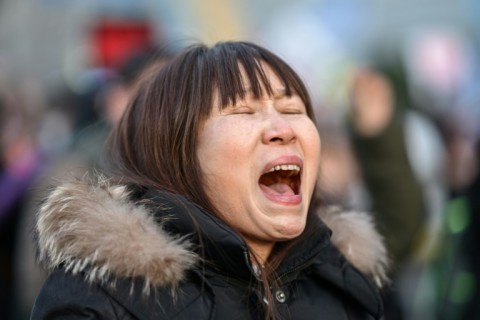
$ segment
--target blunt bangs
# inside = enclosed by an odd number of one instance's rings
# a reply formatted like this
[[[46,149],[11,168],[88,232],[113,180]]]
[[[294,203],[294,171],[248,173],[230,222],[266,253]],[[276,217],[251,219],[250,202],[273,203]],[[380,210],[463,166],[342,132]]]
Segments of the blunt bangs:
[[[207,58],[215,76],[211,88],[216,88],[218,93],[219,108],[223,108],[229,105],[235,105],[238,100],[244,99],[247,92],[247,88],[243,82],[241,70],[243,68],[250,85],[249,89],[254,97],[258,99],[265,95],[272,96],[274,93],[269,80],[264,71],[261,64],[262,62],[268,65],[282,82],[285,88],[285,94],[290,97],[295,94],[299,95],[306,107],[309,117],[313,118],[313,114],[310,97],[303,83],[297,74],[281,59],[269,51],[252,43],[240,42],[220,42],[206,52]]]

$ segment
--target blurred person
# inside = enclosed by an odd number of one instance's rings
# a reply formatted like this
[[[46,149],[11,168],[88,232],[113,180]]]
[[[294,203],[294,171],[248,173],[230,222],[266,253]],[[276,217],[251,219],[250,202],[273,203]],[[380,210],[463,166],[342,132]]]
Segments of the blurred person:
[[[385,254],[383,244],[366,214],[333,212],[322,207],[315,195],[320,159],[320,140],[307,90],[297,75],[285,62],[264,48],[245,42],[223,42],[210,47],[199,45],[189,47],[142,84],[111,135],[106,150],[110,158],[110,175],[65,182],[51,192],[39,211],[37,225],[40,258],[51,271],[35,303],[31,319],[79,318],[118,319],[224,319],[234,317],[240,319],[319,319],[381,319],[382,302],[376,287],[384,281]]]
[[[416,301],[420,289],[419,280],[438,246],[443,219],[443,208],[446,199],[445,182],[442,177],[445,166],[444,160],[445,156],[440,135],[432,123],[426,118],[402,105],[400,101],[406,101],[406,97],[398,97],[399,93],[387,77],[373,68],[359,70],[354,76],[351,95],[351,137],[354,150],[366,188],[370,196],[372,208],[381,234],[385,237],[387,247],[392,263],[391,275],[393,282],[391,289],[386,293],[386,319],[427,319],[434,314],[433,302],[429,301],[422,305]]]
[[[373,201],[373,210],[376,214],[380,232],[386,236],[386,243],[389,249],[389,253],[395,265],[400,264],[408,258],[425,217],[425,211],[420,186],[415,178],[406,153],[404,132],[400,121],[394,116],[395,110],[394,94],[387,80],[379,74],[371,70],[362,70],[355,75],[352,91],[352,129],[354,150],[362,169],[362,174]],[[389,182],[395,180],[395,185]]]
[[[116,70],[107,71],[98,82],[98,87],[92,91],[91,103],[91,107],[95,112],[97,121],[77,131],[71,148],[68,152],[68,157],[75,161],[79,162],[78,168],[83,171],[87,171],[93,168],[101,170],[101,155],[104,143],[113,126],[118,122],[137,87],[149,74],[153,70],[157,70],[163,66],[173,55],[170,51],[150,47],[142,51],[133,52]]]
[[[19,224],[26,196],[30,188],[38,174],[42,163],[38,149],[32,134],[33,129],[26,112],[18,102],[13,91],[1,90],[0,95],[0,313],[4,319],[15,319],[15,313],[13,293],[15,289],[14,279],[17,271],[14,266],[15,248]]]
[[[63,179],[70,176],[81,176],[91,170],[102,171],[101,155],[104,144],[111,129],[119,120],[131,96],[142,79],[155,69],[161,68],[174,54],[165,50],[150,48],[148,50],[135,52],[118,69],[105,72],[97,73],[97,78],[92,80],[89,92],[90,98],[85,94],[80,97],[69,92],[60,95],[55,100],[56,107],[50,111],[53,120],[71,122],[67,127],[73,131],[66,135],[69,130],[64,131],[62,123],[52,123],[44,130],[52,130],[52,133],[42,132],[43,140],[56,134],[54,146],[49,140],[44,146],[44,152],[48,152],[47,163],[43,168],[31,188],[31,192],[24,199],[25,204],[21,213],[15,251],[15,262],[17,273],[15,278],[16,304],[18,319],[27,319],[30,313],[39,290],[47,274],[36,264],[34,246],[31,235],[31,230],[35,214],[41,201],[45,196],[46,187],[53,181]],[[85,110],[92,110],[82,112],[75,110],[80,107]],[[96,114],[92,117],[84,116],[93,112]]]

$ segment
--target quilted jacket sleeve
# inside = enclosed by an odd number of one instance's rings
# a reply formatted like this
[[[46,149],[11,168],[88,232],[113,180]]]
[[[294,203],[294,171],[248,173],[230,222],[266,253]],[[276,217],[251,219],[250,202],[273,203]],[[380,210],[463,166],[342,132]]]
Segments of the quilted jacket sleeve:
[[[31,320],[45,319],[133,319],[126,309],[117,303],[101,288],[84,280],[82,275],[74,275],[67,273],[60,269],[53,272],[45,282],[37,298],[31,314]]]

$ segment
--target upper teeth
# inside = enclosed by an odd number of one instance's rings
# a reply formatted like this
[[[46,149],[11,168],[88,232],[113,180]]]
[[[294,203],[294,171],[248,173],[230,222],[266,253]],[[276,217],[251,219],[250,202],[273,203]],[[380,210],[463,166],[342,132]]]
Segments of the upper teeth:
[[[275,166],[268,171],[269,172],[277,171],[282,170],[287,170],[300,171],[300,167],[298,165],[292,164],[282,164],[284,165],[279,165]]]

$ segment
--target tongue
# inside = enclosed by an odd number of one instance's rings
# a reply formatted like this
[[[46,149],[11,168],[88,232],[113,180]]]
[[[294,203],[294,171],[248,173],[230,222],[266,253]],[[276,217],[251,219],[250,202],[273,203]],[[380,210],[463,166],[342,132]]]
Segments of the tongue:
[[[275,193],[285,195],[295,195],[294,191],[292,189],[288,184],[280,183],[276,183],[268,186],[267,189],[273,193]]]

